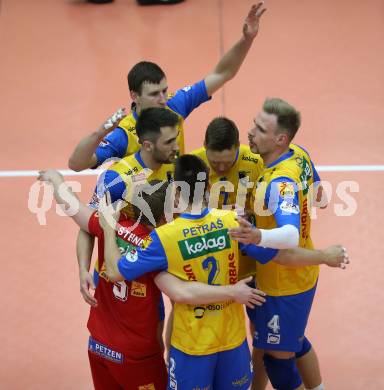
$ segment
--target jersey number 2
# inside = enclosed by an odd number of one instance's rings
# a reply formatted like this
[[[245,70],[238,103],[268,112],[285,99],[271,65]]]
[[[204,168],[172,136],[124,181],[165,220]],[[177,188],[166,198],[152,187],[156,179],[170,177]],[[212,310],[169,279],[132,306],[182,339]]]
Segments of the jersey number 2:
[[[211,285],[220,285],[217,283],[215,283],[217,279],[220,269],[217,261],[214,257],[210,256],[204,260],[202,264],[204,270],[209,271],[208,278],[208,284]]]

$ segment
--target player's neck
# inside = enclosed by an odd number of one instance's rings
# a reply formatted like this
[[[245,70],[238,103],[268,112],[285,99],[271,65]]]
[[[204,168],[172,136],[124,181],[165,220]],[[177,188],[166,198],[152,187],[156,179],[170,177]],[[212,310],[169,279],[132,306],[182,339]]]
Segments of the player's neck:
[[[142,149],[139,151],[141,158],[147,168],[149,168],[152,170],[158,170],[161,166],[163,164],[156,161],[155,161],[151,153],[148,152]]]
[[[269,165],[278,159],[283,155],[289,151],[289,145],[285,148],[280,148],[273,151],[267,154],[261,156],[263,159],[264,165],[267,166]]]

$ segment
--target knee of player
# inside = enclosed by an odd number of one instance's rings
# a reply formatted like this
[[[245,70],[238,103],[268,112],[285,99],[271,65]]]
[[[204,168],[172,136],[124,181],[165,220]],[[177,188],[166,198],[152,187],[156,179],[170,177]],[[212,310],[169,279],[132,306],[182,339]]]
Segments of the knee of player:
[[[273,356],[267,351],[264,356],[264,364],[269,378],[273,387],[273,388],[281,390],[294,390],[298,388],[302,383],[302,381],[297,368],[295,358],[295,354],[292,352],[271,352],[275,356]],[[284,356],[291,356],[287,357]]]

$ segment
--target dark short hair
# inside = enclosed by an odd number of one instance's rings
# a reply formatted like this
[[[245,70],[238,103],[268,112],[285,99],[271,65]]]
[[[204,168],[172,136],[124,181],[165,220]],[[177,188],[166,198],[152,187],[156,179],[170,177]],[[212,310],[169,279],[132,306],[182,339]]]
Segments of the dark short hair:
[[[174,180],[177,182],[186,182],[189,186],[190,189],[188,203],[193,203],[195,191],[195,187],[198,182],[204,182],[204,192],[208,189],[209,177],[209,169],[202,159],[196,156],[188,154],[184,154],[176,160],[175,167]],[[201,180],[197,178],[199,173],[205,173],[205,178]]]
[[[204,142],[206,149],[217,151],[222,151],[228,149],[232,149],[232,147],[239,147],[239,131],[237,127],[233,121],[225,117],[217,117],[210,122],[207,128],[205,135],[205,140]]]
[[[269,114],[274,114],[277,118],[278,130],[281,132],[286,132],[288,135],[290,140],[292,140],[300,126],[301,122],[301,116],[299,111],[298,111],[291,105],[285,101],[279,98],[269,98],[264,101],[263,107],[263,111]]]
[[[166,199],[166,194],[169,182],[165,181],[156,180],[152,180],[147,183],[151,186],[156,186],[160,183],[164,183],[156,191],[148,193],[144,191],[139,193],[142,198],[148,205],[152,213],[153,218],[157,225],[164,217],[164,207]],[[134,216],[136,220],[140,217],[140,223],[147,225],[156,227],[148,218],[142,210],[135,205],[131,204],[133,208]]]
[[[165,74],[161,68],[157,64],[150,62],[146,61],[142,61],[133,66],[129,72],[127,77],[129,90],[137,93],[141,95],[144,82],[155,84],[159,84],[161,80],[165,78]]]
[[[140,114],[136,123],[136,131],[140,144],[145,140],[149,140],[155,142],[161,134],[160,127],[175,127],[178,123],[178,117],[175,113],[168,109],[164,108],[157,107],[153,107],[142,110]]]

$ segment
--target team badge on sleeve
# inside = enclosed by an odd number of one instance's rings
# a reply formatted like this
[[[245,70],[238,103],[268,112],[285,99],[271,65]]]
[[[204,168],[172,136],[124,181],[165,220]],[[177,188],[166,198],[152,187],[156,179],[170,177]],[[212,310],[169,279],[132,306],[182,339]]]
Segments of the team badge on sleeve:
[[[141,244],[141,248],[144,250],[152,243],[152,239],[149,235],[148,237],[144,238]]]
[[[279,182],[278,187],[280,197],[287,198],[294,198],[295,196],[295,188],[293,183],[285,182]]]
[[[137,251],[134,249],[128,250],[125,256],[127,260],[127,261],[132,263],[137,261],[138,259]]]

